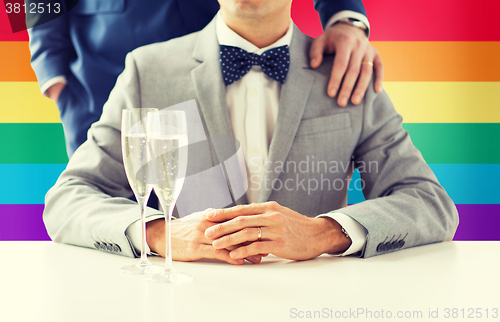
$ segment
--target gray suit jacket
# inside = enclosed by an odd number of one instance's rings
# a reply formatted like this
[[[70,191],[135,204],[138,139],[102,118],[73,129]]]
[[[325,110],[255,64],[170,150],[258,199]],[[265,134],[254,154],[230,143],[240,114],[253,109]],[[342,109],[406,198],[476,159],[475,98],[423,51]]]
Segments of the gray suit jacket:
[[[312,216],[338,211],[353,218],[368,230],[367,241],[361,255],[367,257],[399,249],[451,239],[459,222],[455,206],[402,127],[402,118],[395,110],[386,93],[376,94],[370,85],[362,104],[341,109],[325,92],[334,57],[328,57],[321,67],[313,71],[308,65],[308,50],[311,40],[295,28],[290,50],[291,60],[287,81],[282,87],[277,123],[269,151],[269,159],[258,202],[273,200],[302,214]],[[220,175],[204,171],[221,161],[228,160],[235,152],[235,144],[226,141],[234,136],[225,99],[225,89],[219,65],[219,51],[214,21],[200,32],[165,42],[141,47],[127,55],[125,71],[120,75],[104,109],[101,119],[90,128],[87,141],[75,153],[54,187],[47,193],[44,220],[49,234],[54,241],[97,248],[133,257],[134,251],[125,235],[126,228],[138,219],[138,205],[128,199],[133,195],[126,178],[122,160],[120,140],[121,109],[147,107],[162,108],[193,99],[198,103],[186,109],[190,127],[204,129],[197,132],[190,131],[190,143],[199,142],[190,146],[188,173],[204,174],[186,182],[177,207],[181,215],[211,207],[224,207],[231,203],[231,193],[239,197]],[[361,173],[365,202],[344,207],[345,181],[349,173],[348,165],[353,160]],[[158,214],[158,210],[148,209],[148,215]],[[246,203],[244,195],[236,203]]]

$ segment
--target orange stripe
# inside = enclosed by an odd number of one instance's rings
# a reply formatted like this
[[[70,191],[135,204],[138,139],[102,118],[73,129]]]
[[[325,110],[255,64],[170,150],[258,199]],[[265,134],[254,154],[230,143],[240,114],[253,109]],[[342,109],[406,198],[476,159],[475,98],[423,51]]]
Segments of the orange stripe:
[[[32,69],[30,63],[30,54],[28,42],[10,41],[12,42],[0,42],[0,81],[37,81],[35,74]]]
[[[500,42],[372,42],[381,55],[384,66],[384,81],[461,81],[465,82],[478,81],[500,81]]]
[[[371,42],[380,52],[384,65],[385,81],[444,81],[448,82],[459,81],[463,82],[480,81],[484,82],[493,81],[500,81],[500,42]],[[27,42],[0,42],[0,81],[36,81],[36,77],[30,66],[30,54]]]

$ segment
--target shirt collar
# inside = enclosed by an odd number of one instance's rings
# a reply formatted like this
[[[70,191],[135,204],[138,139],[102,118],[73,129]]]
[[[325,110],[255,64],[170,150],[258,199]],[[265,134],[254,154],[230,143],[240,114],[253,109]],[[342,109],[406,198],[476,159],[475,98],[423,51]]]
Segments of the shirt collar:
[[[250,53],[261,54],[266,51],[272,48],[280,47],[286,45],[290,46],[292,38],[293,32],[293,24],[291,19],[290,21],[290,25],[285,35],[278,40],[274,43],[268,46],[263,48],[259,48],[242,37],[232,30],[227,25],[224,21],[219,10],[216,19],[216,33],[218,40],[219,44],[222,45],[238,47]]]

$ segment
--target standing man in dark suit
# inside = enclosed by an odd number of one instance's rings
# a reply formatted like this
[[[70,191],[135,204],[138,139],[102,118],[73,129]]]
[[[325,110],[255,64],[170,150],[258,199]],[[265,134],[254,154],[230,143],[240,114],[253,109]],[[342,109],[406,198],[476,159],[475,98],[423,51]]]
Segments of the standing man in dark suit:
[[[200,30],[213,18],[219,7],[218,1],[212,0],[199,0],[179,1],[171,0],[159,1],[115,0],[111,1],[89,0],[80,0],[76,6],[67,13],[49,22],[34,27],[29,30],[32,66],[37,76],[42,93],[57,103],[66,136],[67,151],[69,156],[86,140],[88,127],[100,118],[103,106],[119,74],[123,71],[125,56],[128,52],[140,46],[177,37]],[[314,42],[310,53],[311,67],[316,68],[321,64],[323,52],[336,53],[336,58],[328,88],[329,95],[333,97],[338,96],[339,105],[346,106],[352,91],[352,100],[354,104],[359,104],[366,90],[374,68],[377,74],[375,90],[381,93],[383,73],[381,60],[375,48],[368,43],[367,39],[369,25],[362,0],[315,0],[315,6],[319,13],[326,32]],[[376,57],[372,65],[361,64],[365,56]],[[339,87],[345,73],[343,87]],[[355,82],[358,81],[356,88],[353,93]]]

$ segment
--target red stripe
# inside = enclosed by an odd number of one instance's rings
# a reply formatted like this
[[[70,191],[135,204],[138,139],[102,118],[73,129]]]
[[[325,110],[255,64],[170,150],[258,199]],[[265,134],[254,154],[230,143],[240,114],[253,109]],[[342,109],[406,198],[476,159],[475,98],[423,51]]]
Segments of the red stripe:
[[[2,31],[0,31],[0,42],[3,41],[28,41],[29,39],[28,34],[26,30],[23,30],[25,31],[14,33],[15,34],[9,33],[2,33]]]
[[[299,28],[302,32],[312,37],[317,37],[323,33],[323,31],[319,16],[319,15],[315,10],[313,6],[314,3],[313,0],[293,0],[292,4],[291,15],[294,22]]]
[[[500,25],[496,16],[500,11],[500,0],[363,0],[371,26],[370,40],[375,41],[500,41]],[[292,18],[299,28],[305,33],[313,37],[319,36],[322,32],[321,26],[318,15],[313,8],[313,0],[294,0],[292,7]]]
[[[0,41],[27,41],[29,40],[27,31],[25,30],[16,33],[12,33],[12,29],[5,8],[4,1],[0,1]]]
[[[500,12],[500,0],[363,0],[371,26],[371,33],[370,40],[375,41],[500,41],[500,25],[497,17]]]
[[[370,40],[375,41],[500,41],[500,25],[496,16],[500,11],[500,0],[364,0],[365,5],[371,26],[371,33]],[[316,37],[322,33],[319,17],[313,8],[313,0],[294,0],[292,7],[292,18],[302,31],[311,36]],[[0,1],[0,41],[28,41],[27,31],[12,34],[8,18],[2,1]]]

